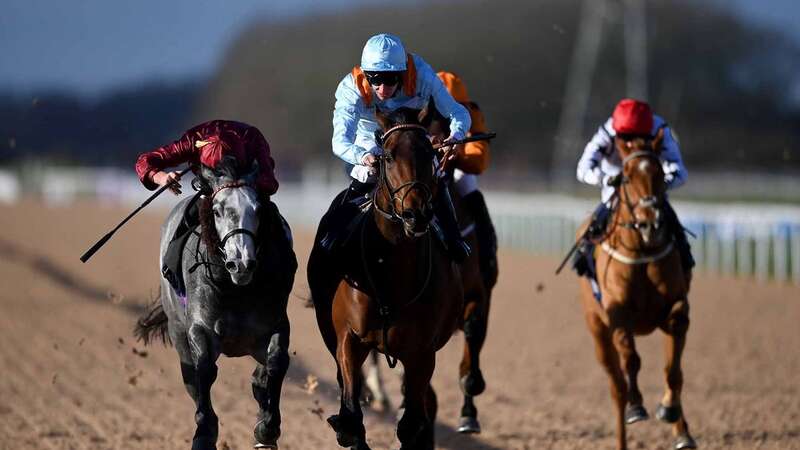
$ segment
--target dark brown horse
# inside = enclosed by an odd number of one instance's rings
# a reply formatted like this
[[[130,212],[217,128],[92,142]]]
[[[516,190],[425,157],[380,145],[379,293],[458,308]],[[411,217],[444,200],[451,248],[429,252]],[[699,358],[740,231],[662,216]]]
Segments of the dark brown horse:
[[[622,165],[621,179],[616,192],[614,210],[601,243],[594,250],[597,279],[601,294],[601,301],[595,300],[589,279],[581,277],[581,295],[586,321],[595,341],[597,357],[610,377],[610,386],[617,413],[618,449],[626,449],[626,425],[649,418],[637,382],[640,360],[635,348],[634,336],[650,334],[658,327],[666,334],[666,391],[655,414],[662,421],[673,424],[674,444],[675,449],[696,448],[683,413],[681,394],[683,382],[681,358],[689,325],[689,309],[688,296],[691,274],[683,272],[678,251],[664,225],[662,207],[666,201],[666,187],[659,156],[663,131],[653,139],[636,138],[627,140],[617,137],[614,142]]]
[[[439,188],[433,165],[434,152],[425,128],[419,124],[422,113],[415,110],[401,109],[388,116],[376,114],[383,131],[382,141],[384,152],[379,158],[378,183],[372,195],[372,204],[343,249],[332,254],[319,245],[319,240],[326,226],[326,218],[322,219],[308,265],[308,280],[321,334],[337,365],[337,377],[342,391],[340,412],[327,420],[335,430],[339,445],[359,450],[368,449],[359,398],[363,380],[361,366],[372,348],[402,362],[404,367],[405,412],[398,425],[397,434],[403,449],[434,449],[433,427],[437,408],[435,393],[429,384],[435,367],[435,352],[446,344],[455,329],[463,306],[463,295],[459,270],[433,235],[431,224],[434,198]]]
[[[458,431],[464,433],[479,433],[480,429],[473,397],[483,393],[486,385],[480,367],[480,353],[486,338],[491,297],[491,292],[497,281],[498,273],[497,264],[485,265],[486,269],[482,271],[480,261],[488,259],[496,259],[496,248],[482,248],[475,232],[475,220],[458,195],[453,195],[454,204],[462,233],[472,252],[470,256],[460,267],[464,292],[464,308],[459,327],[464,333],[465,341],[463,356],[459,368],[459,382],[464,397]],[[449,135],[449,120],[440,115],[433,104],[429,105],[430,117],[429,134],[441,139]]]

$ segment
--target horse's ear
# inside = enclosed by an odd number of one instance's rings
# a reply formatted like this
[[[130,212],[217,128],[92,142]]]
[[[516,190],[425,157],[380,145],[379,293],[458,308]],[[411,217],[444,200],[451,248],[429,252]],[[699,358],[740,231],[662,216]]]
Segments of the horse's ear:
[[[665,132],[663,127],[661,127],[654,138],[651,143],[652,151],[657,154],[661,153],[664,137]]]
[[[214,170],[203,164],[200,164],[200,176],[207,184],[213,188],[217,178],[217,176]]]
[[[254,183],[258,176],[259,170],[259,165],[258,160],[253,160],[252,164],[251,164],[249,172],[243,177],[248,183]]]
[[[386,114],[378,108],[376,107],[375,115],[376,119],[382,130],[387,130],[391,128],[392,124],[387,114]]]
[[[435,104],[433,98],[431,98],[427,105],[421,110],[419,112],[417,117],[418,123],[425,127],[425,128],[429,128],[433,120],[434,116],[433,112],[435,109]]]

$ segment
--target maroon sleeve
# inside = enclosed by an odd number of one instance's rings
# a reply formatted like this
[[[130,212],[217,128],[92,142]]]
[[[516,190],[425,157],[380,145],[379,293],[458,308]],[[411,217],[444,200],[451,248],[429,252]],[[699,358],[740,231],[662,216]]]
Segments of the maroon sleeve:
[[[159,186],[152,179],[153,174],[166,168],[176,166],[185,162],[195,163],[198,158],[198,153],[195,147],[195,142],[200,138],[202,125],[188,130],[180,139],[172,143],[158,148],[152,151],[141,154],[138,158],[135,166],[137,174],[140,180],[147,189],[153,190]]]
[[[270,148],[266,140],[260,131],[256,127],[251,127],[248,131],[248,135],[247,142],[248,148],[256,153],[252,156],[258,161],[259,167],[259,174],[257,182],[257,187],[259,191],[268,195],[274,194],[277,190],[279,184],[275,177],[274,172],[275,163],[270,153]]]

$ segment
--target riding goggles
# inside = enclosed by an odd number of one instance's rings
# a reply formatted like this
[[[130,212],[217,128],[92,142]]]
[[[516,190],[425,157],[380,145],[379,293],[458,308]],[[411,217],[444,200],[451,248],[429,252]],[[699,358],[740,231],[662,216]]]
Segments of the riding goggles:
[[[373,72],[365,71],[364,73],[370,85],[377,86],[381,85],[385,85],[390,86],[398,84],[401,80],[402,76],[402,72],[393,71],[389,71]]]

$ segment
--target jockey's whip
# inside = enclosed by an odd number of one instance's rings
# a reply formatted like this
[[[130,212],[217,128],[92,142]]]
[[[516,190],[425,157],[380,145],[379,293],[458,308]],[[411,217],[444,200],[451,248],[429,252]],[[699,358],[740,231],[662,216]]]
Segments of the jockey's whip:
[[[578,238],[564,258],[560,264],[555,272],[557,276],[575,251],[576,251],[580,245],[586,238],[590,230],[590,226],[587,227],[583,234]],[[616,196],[618,191],[614,191],[612,195],[608,200],[610,203]],[[596,217],[594,212],[590,221],[590,224],[595,221]]]
[[[175,182],[173,182],[161,187],[157,190],[113,229],[105,235],[81,256],[80,259],[84,264],[114,235],[114,233],[118,230],[129,220],[152,201],[171,186]],[[192,167],[188,167],[178,172],[181,177],[190,171]]]

